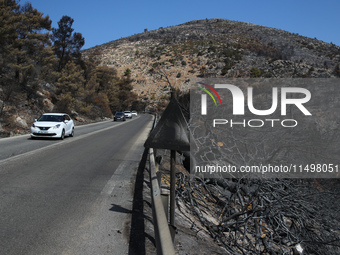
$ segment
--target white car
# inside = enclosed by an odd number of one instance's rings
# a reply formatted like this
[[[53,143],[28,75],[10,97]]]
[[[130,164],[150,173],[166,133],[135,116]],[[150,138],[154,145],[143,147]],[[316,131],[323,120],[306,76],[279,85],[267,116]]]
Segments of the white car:
[[[131,113],[132,113],[132,116],[137,116],[137,114],[138,116],[137,111],[133,110]]]
[[[132,117],[132,113],[129,111],[124,111],[124,114],[126,118],[130,118],[131,120]]]
[[[40,137],[44,137],[64,139],[65,136],[69,136],[74,137],[74,123],[68,114],[62,113],[47,113],[42,115],[32,124],[30,133],[32,139]]]

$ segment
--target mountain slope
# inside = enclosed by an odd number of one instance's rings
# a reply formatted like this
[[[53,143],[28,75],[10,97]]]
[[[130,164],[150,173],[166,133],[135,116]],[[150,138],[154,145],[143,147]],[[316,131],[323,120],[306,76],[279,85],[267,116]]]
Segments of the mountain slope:
[[[152,103],[168,97],[169,93],[169,84],[185,91],[188,87],[188,81],[198,76],[215,77],[339,77],[340,47],[320,41],[277,29],[252,24],[221,19],[191,21],[177,26],[157,29],[117,40],[83,51],[84,58],[93,53],[101,65],[112,67],[122,74],[129,68],[131,72],[131,76],[134,80],[134,89],[140,98]]]

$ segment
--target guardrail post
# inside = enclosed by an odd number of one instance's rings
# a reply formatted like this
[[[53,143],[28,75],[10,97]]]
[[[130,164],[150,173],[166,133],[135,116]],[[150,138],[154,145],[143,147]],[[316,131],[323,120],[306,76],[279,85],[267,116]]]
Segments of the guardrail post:
[[[170,223],[171,227],[174,227],[175,225],[175,195],[176,173],[175,168],[176,170],[175,164],[176,166],[176,151],[172,150],[171,150],[170,173]]]

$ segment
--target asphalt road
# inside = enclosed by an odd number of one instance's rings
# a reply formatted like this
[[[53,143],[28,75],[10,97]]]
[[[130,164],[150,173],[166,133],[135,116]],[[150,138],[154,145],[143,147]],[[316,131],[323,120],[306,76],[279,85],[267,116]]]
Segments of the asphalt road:
[[[142,115],[122,123],[109,121],[101,123],[75,127],[75,137],[62,140],[32,140],[27,136],[0,139],[0,254],[28,255],[51,254],[128,254],[129,249],[128,245],[129,225],[131,218],[132,198],[136,170],[144,150],[143,144],[151,129],[152,115]]]

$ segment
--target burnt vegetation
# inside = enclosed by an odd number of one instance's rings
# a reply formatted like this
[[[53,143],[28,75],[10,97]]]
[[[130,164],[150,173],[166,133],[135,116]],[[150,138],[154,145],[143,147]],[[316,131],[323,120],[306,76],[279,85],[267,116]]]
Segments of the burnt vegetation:
[[[183,173],[177,173],[178,187],[177,192],[178,198],[184,201],[185,205],[199,221],[192,223],[192,230],[197,233],[202,230],[202,226],[207,230],[212,238],[229,254],[303,254],[298,251],[303,248],[304,254],[339,254],[340,247],[339,230],[339,206],[337,202],[339,198],[339,182],[335,180],[280,179],[192,179]],[[217,220],[212,221],[211,217]]]

